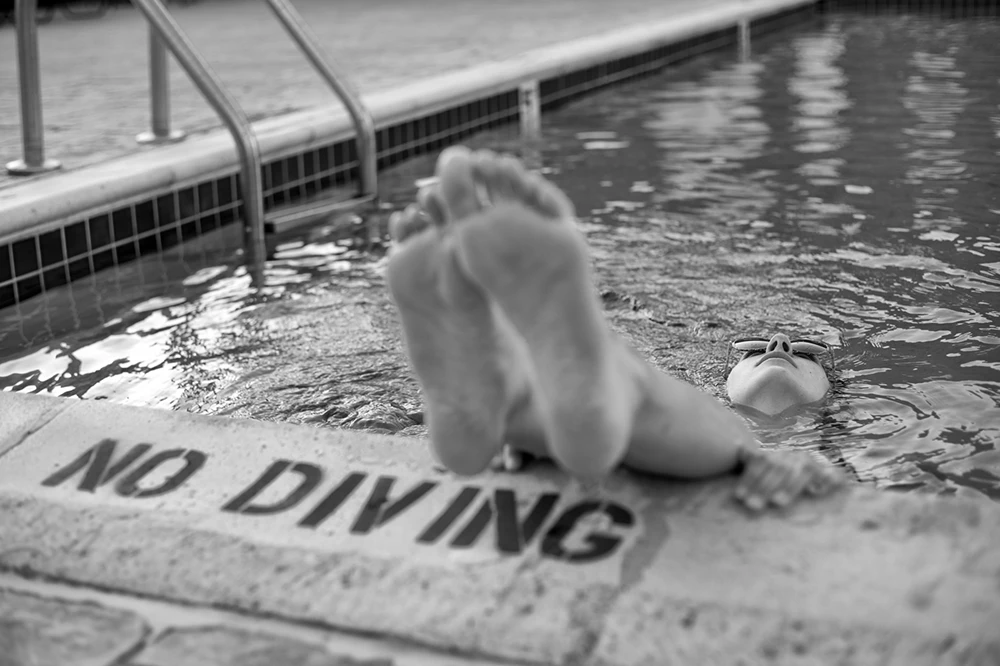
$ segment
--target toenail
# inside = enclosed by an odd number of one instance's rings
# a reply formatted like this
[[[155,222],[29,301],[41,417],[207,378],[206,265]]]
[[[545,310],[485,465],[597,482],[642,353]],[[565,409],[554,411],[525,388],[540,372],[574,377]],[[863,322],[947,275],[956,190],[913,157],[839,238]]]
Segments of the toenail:
[[[746,499],[745,502],[748,507],[753,510],[761,510],[764,506],[764,501],[758,496],[751,496]]]
[[[783,507],[788,505],[791,500],[790,495],[786,492],[782,491],[775,494],[773,498],[773,502],[777,505]]]

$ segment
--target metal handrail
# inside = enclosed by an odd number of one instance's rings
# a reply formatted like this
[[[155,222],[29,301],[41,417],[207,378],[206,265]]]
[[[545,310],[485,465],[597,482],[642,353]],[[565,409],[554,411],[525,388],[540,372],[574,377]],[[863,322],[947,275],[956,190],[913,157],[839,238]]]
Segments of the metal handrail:
[[[343,103],[355,126],[358,148],[361,194],[373,197],[377,194],[377,160],[376,133],[374,120],[361,101],[360,95],[343,72],[338,71],[320,47],[318,39],[288,0],[267,0],[268,5],[311,64]],[[185,137],[184,132],[170,129],[169,114],[169,82],[164,47],[151,25],[150,44],[150,76],[151,130],[136,136],[140,143],[160,143],[180,141]]]
[[[361,194],[373,196],[377,195],[377,154],[375,124],[371,115],[361,102],[360,96],[343,73],[337,71],[332,62],[322,51],[317,38],[288,0],[267,0],[268,4],[291,36],[316,70],[334,91],[345,106],[355,125],[360,165],[360,174]]]
[[[171,130],[170,125],[170,106],[168,60],[166,47],[151,23],[149,27],[148,48],[149,62],[151,129],[140,133],[136,137],[136,141],[141,144],[155,144],[176,143],[186,138],[186,133],[180,130]]]
[[[15,7],[15,20],[16,24],[23,158],[6,163],[6,170],[13,175],[30,175],[57,169],[61,166],[57,160],[46,159],[44,155],[44,132],[40,86],[39,59],[37,33],[37,0],[17,0]]]
[[[200,55],[174,19],[159,0],[134,0],[135,5],[157,31],[159,36],[215,111],[221,118],[236,142],[241,164],[241,185],[244,208],[244,243],[253,277],[259,280],[266,255],[260,149],[249,119],[236,101],[223,86],[208,64]]]

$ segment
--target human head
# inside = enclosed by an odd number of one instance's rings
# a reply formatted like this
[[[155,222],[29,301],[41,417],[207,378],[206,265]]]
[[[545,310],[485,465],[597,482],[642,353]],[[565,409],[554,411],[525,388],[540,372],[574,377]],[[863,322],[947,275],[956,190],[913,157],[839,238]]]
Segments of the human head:
[[[735,350],[744,355],[727,375],[727,392],[733,404],[745,406],[768,415],[776,415],[796,406],[811,404],[822,400],[830,388],[830,382],[825,369],[820,361],[819,355],[828,349],[824,343],[802,340],[791,341],[784,333],[777,333],[769,339],[759,338],[740,340],[733,343]]]

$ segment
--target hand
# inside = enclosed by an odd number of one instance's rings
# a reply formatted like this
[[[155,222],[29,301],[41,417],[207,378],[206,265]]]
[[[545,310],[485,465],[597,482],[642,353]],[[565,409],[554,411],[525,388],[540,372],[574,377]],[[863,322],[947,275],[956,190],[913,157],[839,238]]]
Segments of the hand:
[[[844,485],[846,477],[839,469],[819,461],[807,452],[773,451],[745,448],[742,458],[744,466],[734,492],[736,498],[752,511],[759,511],[771,505],[784,508],[802,495],[823,496]]]

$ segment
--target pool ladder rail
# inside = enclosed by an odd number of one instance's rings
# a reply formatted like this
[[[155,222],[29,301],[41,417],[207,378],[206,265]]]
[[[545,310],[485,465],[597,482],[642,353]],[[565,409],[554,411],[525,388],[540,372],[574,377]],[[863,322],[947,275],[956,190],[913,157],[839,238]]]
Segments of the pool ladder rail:
[[[247,115],[224,86],[160,0],[134,0],[134,4],[144,15],[150,24],[151,81],[165,81],[167,77],[152,71],[154,64],[165,59],[152,57],[154,49],[168,48],[222,120],[236,142],[241,162],[240,179],[244,205],[244,243],[251,265],[261,266],[266,258],[265,232],[280,232],[327,217],[339,212],[374,202],[377,198],[377,158],[374,120],[361,101],[360,96],[343,72],[337,70],[319,46],[318,40],[288,0],[265,0],[296,44],[344,105],[354,124],[359,160],[359,192],[345,195],[342,187],[332,192],[328,189],[308,201],[277,207],[264,214],[261,168],[262,162],[257,139]],[[166,141],[170,135],[169,121],[165,119],[168,92],[154,84],[151,91],[155,135],[158,125]]]

